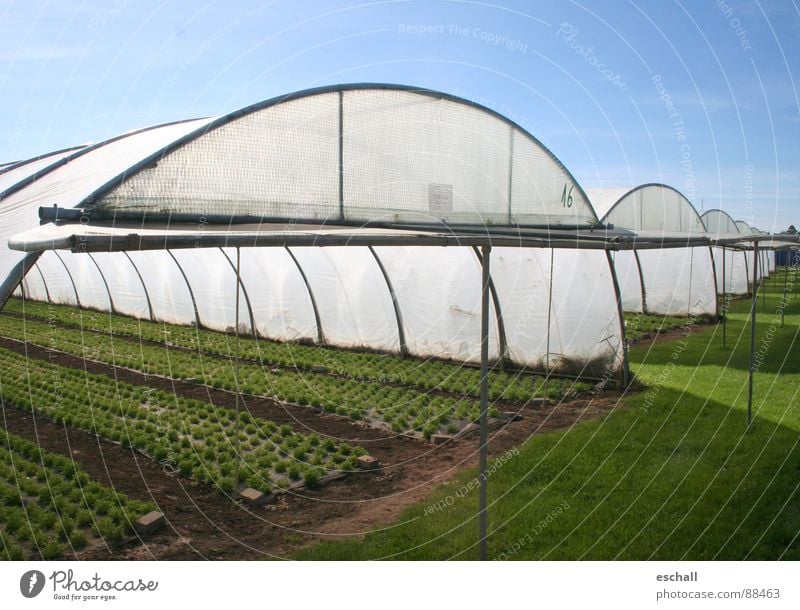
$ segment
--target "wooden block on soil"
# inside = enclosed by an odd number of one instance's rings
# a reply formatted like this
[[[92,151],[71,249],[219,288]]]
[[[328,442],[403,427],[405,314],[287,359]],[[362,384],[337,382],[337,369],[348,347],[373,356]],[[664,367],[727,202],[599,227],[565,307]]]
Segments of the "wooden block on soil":
[[[155,511],[151,511],[151,512],[139,518],[134,524],[135,531],[140,535],[148,535],[154,532],[167,523],[165,517],[161,512]]]
[[[362,455],[357,458],[358,464],[359,469],[364,470],[373,470],[378,469],[380,465],[379,462],[375,457],[367,455]]]
[[[240,497],[248,503],[254,506],[261,506],[266,503],[267,499],[267,495],[262,492],[257,490],[253,488],[248,487],[240,492]]]

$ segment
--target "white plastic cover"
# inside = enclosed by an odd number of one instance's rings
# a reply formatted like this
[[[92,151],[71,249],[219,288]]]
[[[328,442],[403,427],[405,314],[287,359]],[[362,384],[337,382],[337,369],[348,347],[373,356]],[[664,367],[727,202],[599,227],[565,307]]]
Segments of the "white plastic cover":
[[[72,279],[67,272],[59,253],[49,251],[43,253],[36,264],[36,269],[40,272],[43,277],[47,287],[47,291],[51,302],[57,304],[65,304],[76,305],[80,303]],[[29,271],[28,276],[34,272]]]
[[[38,224],[38,207],[56,204],[62,207],[74,207],[111,178],[123,172],[131,166],[180,136],[205,124],[209,120],[203,119],[151,128],[121,137],[103,145],[83,149],[82,153],[67,163],[42,176],[24,188],[4,198],[0,208],[0,278],[5,278],[14,266],[25,256],[21,253],[8,250],[7,244],[10,237]]]
[[[204,327],[224,332],[234,329],[236,324],[235,303],[237,282],[234,268],[231,263],[235,264],[235,260],[228,259],[221,249],[177,250],[173,251],[175,258],[185,274],[192,289],[198,310],[200,322]],[[239,328],[241,332],[248,333],[252,330],[247,302],[244,293],[240,291],[239,314]]]
[[[16,164],[0,174],[0,194],[4,193],[10,188],[19,183],[23,180],[27,179],[58,161],[77,152],[80,148],[75,148],[45,155],[32,160]]]
[[[167,323],[188,325],[196,322],[195,315],[189,288],[177,265],[171,256],[166,251],[156,251],[140,252],[132,251],[127,254],[144,281],[153,311],[153,318],[157,321],[162,321]],[[111,259],[116,262],[121,258],[117,255],[112,255]],[[131,277],[131,281],[138,279]],[[125,261],[119,261],[120,265]]]
[[[303,269],[318,306],[325,340],[333,344],[356,348],[361,347],[399,352],[400,346],[398,325],[387,284],[374,257],[367,248],[346,247],[312,248],[301,247],[291,249]]]
[[[597,219],[584,194],[560,162],[529,135],[488,110],[438,94],[387,87],[363,87],[312,93],[223,117],[191,141],[165,153],[155,166],[130,175],[121,184],[99,196],[95,205],[107,209],[254,216],[260,218],[327,221],[439,222],[482,224],[588,225]]]
[[[741,295],[748,294],[747,258],[745,252],[721,247],[712,248],[717,279],[717,288],[718,294],[728,294]],[[705,211],[701,218],[709,234],[715,239],[734,239],[741,235],[739,227],[733,219],[726,212],[716,209]]]
[[[306,340],[317,341],[317,329],[311,297],[297,267],[286,250],[282,248],[241,248],[241,272],[242,283],[246,287],[255,315],[255,320],[258,334],[263,337],[284,341]]]
[[[385,267],[398,299],[404,323],[407,345],[411,354],[474,362],[480,361],[480,324],[481,275],[479,262],[474,252],[468,248],[398,247],[381,247],[375,249]],[[489,347],[490,357],[498,358],[499,351],[494,313],[490,311],[490,336]]]
[[[629,312],[644,313],[642,277],[640,275],[639,263],[637,259],[637,254],[632,251],[625,250],[613,253],[612,258],[614,263],[615,271],[620,289],[623,311]]]
[[[748,282],[746,253],[742,251],[734,250],[727,248],[715,247],[712,249],[717,277],[717,290],[720,295],[724,294],[745,295],[749,293]],[[725,271],[724,277],[723,270]]]
[[[150,319],[150,312],[144,286],[129,259],[124,255],[105,253],[91,253],[91,257],[99,268],[108,287],[114,307],[115,312],[139,318]]]
[[[717,300],[712,256],[709,248],[698,247],[660,250],[643,250],[638,253],[644,277],[645,293],[645,312],[649,314],[670,315],[676,316],[685,315],[699,316],[704,315],[716,315]]]
[[[623,297],[623,306],[626,310],[665,315],[696,315],[717,316],[717,307],[714,262],[709,248],[682,248],[659,250],[638,250],[638,260],[642,281],[637,282],[632,267],[637,260],[628,255],[616,255],[622,270],[620,285]],[[665,185],[647,184],[628,191],[601,217],[601,222],[611,224],[616,228],[671,237],[687,237],[706,235],[706,229],[694,206],[678,191]],[[606,206],[608,198],[601,195],[597,197]],[[634,293],[643,288],[645,292],[638,299]]]

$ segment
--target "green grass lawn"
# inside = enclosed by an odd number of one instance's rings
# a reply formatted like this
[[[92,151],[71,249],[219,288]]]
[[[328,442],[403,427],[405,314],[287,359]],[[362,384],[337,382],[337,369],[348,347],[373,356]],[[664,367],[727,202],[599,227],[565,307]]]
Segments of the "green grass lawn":
[[[800,559],[800,350],[797,343],[800,326],[800,297],[787,303],[784,327],[778,328],[782,281],[769,281],[765,308],[759,297],[757,335],[758,371],[755,377],[754,421],[748,430],[746,423],[750,301],[733,302],[728,317],[728,350],[722,348],[722,325],[703,326],[685,339],[638,346],[630,351],[631,368],[644,388],[623,398],[619,408],[601,419],[532,438],[516,454],[498,464],[489,481],[489,556],[496,559],[691,560]],[[452,483],[438,487],[427,500],[405,511],[395,525],[354,540],[319,543],[297,554],[301,559],[473,559],[477,557],[477,490],[469,486],[477,473],[473,469]]]

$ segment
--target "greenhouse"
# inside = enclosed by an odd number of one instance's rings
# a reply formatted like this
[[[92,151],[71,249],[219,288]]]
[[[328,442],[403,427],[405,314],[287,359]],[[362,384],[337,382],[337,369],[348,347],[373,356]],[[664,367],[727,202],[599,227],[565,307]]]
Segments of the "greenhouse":
[[[722,246],[713,246],[712,251],[716,273],[718,294],[749,295],[749,280],[747,260],[747,253],[741,250]],[[734,238],[740,235],[740,230],[735,221],[724,211],[717,209],[705,211],[701,218],[708,232],[716,239]]]
[[[622,296],[623,310],[631,312],[678,316],[702,316],[714,319],[717,315],[717,293],[714,262],[709,246],[623,251],[615,253],[614,262]],[[661,184],[646,184],[630,189],[598,189],[589,191],[590,197],[601,222],[616,229],[627,229],[645,236],[662,236],[689,241],[699,237],[711,238],[694,206],[677,189]]]
[[[763,249],[759,251],[759,263],[757,269],[755,269],[757,281],[765,277],[769,277],[770,270],[774,270],[774,265],[770,266],[769,254],[769,250]],[[750,236],[767,235],[767,234],[751,226],[746,221],[736,221],[736,224],[741,234]],[[751,285],[753,281],[754,251],[747,251],[746,256],[748,272]]]
[[[584,192],[564,166],[542,144],[516,124],[484,107],[441,93],[395,86],[364,85],[317,89],[272,99],[217,118],[190,120],[132,132],[98,144],[60,152],[6,168],[1,216],[3,246],[15,235],[17,252],[4,248],[0,263],[5,299],[13,289],[26,298],[223,331],[234,329],[263,338],[469,362],[480,361],[481,252],[474,234],[493,230],[489,358],[518,367],[599,377],[609,370],[622,375],[625,359],[621,314],[611,260],[601,236],[579,238],[597,227],[598,219]],[[152,234],[153,240],[184,239],[205,246],[216,236],[216,247],[171,247],[163,240],[158,250],[133,247],[82,248],[105,222],[107,235]],[[689,311],[712,311],[700,289],[713,281],[697,272]],[[54,206],[60,221],[37,228],[39,209]],[[85,235],[69,252],[57,239],[83,231]],[[539,241],[520,239],[519,226],[540,234]],[[565,247],[553,247],[558,230],[570,234]],[[655,284],[650,299],[672,304]],[[233,248],[232,235],[248,231],[238,243]],[[443,237],[424,237],[433,226]],[[516,227],[501,236],[494,227]],[[237,274],[242,297],[237,311]]]

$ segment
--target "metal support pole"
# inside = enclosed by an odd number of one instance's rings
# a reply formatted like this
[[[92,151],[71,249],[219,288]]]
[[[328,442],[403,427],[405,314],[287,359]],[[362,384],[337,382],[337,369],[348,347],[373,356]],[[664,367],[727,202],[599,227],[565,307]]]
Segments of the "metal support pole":
[[[726,251],[723,246],[722,251],[723,264],[722,283],[723,309],[723,332],[722,339],[723,349],[727,349],[726,337],[727,331],[728,299],[727,301],[726,286]]]
[[[785,265],[784,270],[784,283],[782,299],[781,304],[781,322],[780,326],[783,327],[784,325],[785,310],[788,303],[787,293],[788,289],[788,283],[789,267]],[[777,271],[777,264],[776,269]]]
[[[758,242],[754,241],[754,259],[753,278],[754,286],[752,299],[750,320],[751,324],[750,349],[749,360],[748,396],[747,415],[747,424],[749,428],[752,421],[752,410],[753,388],[755,363],[754,359],[756,335],[756,326],[758,295],[758,284],[757,280],[758,268]]]
[[[547,404],[548,400],[549,381],[551,372],[550,362],[551,340],[551,326],[552,312],[553,290],[554,249],[550,248],[550,255],[549,286],[547,328],[546,342],[545,375],[543,404]]]
[[[236,246],[236,284],[235,307],[235,359],[234,370],[235,392],[235,441],[236,463],[235,474],[236,488],[237,492],[240,480],[240,467],[241,463],[240,442],[240,393],[239,372],[240,350],[239,323],[240,293],[240,248]]]
[[[488,378],[489,372],[488,359],[489,337],[489,310],[490,246],[482,246],[481,327],[481,369],[480,392],[480,440],[479,457],[480,479],[479,506],[479,559],[484,562],[487,558],[487,478],[488,456]]]

